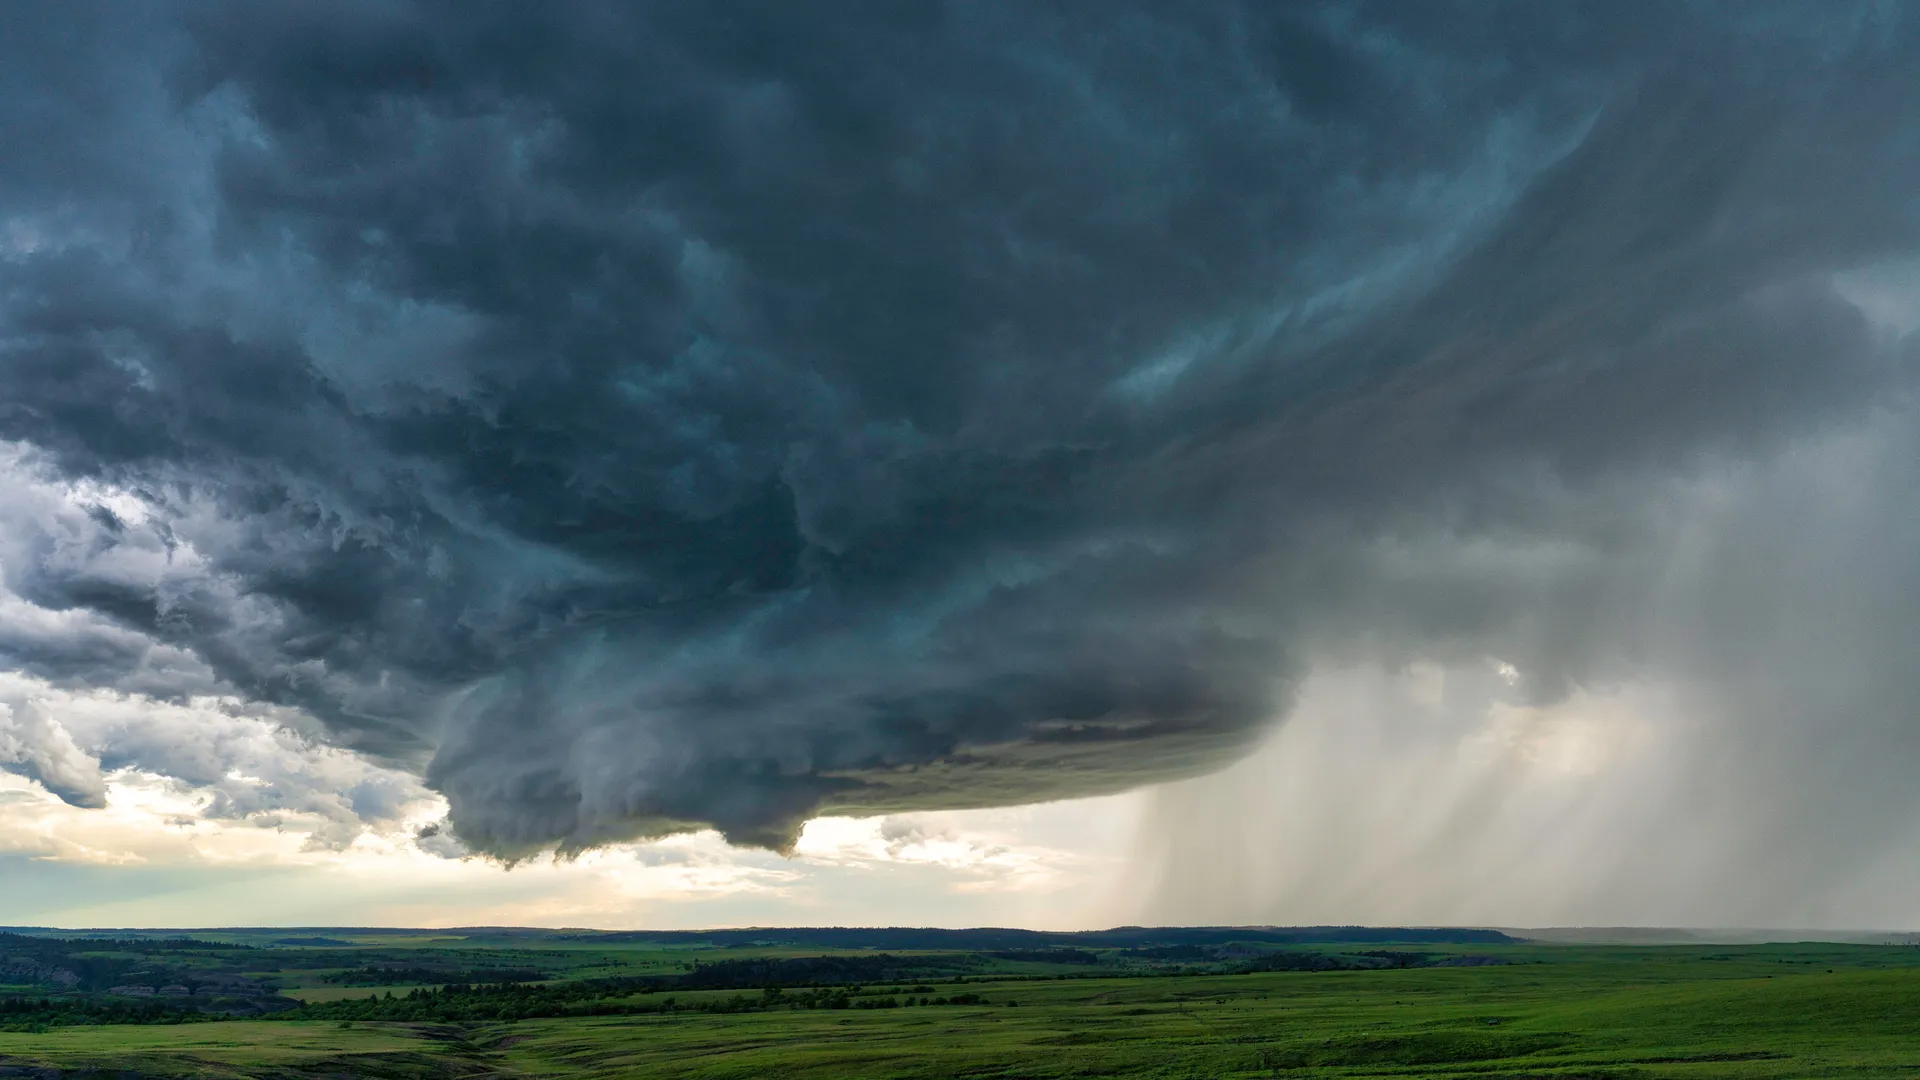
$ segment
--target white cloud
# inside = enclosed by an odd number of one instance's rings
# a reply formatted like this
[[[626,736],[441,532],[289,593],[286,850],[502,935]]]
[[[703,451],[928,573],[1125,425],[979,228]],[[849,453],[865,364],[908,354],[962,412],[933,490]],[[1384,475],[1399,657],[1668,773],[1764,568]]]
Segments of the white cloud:
[[[85,872],[89,883],[29,904],[27,888],[0,897],[0,922],[70,925],[203,925],[275,922],[458,925],[505,923],[623,928],[798,923],[1027,924],[1064,926],[1102,919],[1138,799],[1119,797],[1011,809],[814,820],[806,828],[794,858],[730,847],[712,830],[591,851],[572,860],[544,856],[510,869],[474,858],[437,828],[446,805],[410,775],[301,737],[274,713],[215,696],[172,703],[137,694],[62,689],[32,675],[0,672],[0,762],[38,754],[34,768],[0,775],[0,856],[24,859],[7,870],[11,883]],[[149,896],[148,875],[182,875],[201,884]],[[49,789],[78,790],[90,776],[97,809],[64,802]]]
[[[40,700],[29,698],[10,702],[0,698],[0,767],[9,766],[39,782],[49,791],[71,805],[96,808],[105,805],[106,785],[96,758],[82,751],[64,725],[48,716]]]
[[[806,823],[794,853],[801,861],[867,871],[888,867],[925,867],[944,871],[944,885],[950,892],[979,894],[1054,893],[1082,886],[1118,864],[1116,853],[1138,797],[1120,796],[997,810],[912,813],[864,819],[825,816]]]

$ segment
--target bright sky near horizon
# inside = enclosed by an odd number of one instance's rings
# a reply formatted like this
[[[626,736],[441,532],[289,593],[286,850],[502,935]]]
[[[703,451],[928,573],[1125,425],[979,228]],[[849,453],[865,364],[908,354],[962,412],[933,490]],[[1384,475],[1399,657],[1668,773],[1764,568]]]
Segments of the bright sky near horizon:
[[[104,808],[72,807],[24,776],[0,776],[0,925],[201,927],[227,925],[538,925],[625,929],[757,925],[1012,925],[1065,929],[1122,922],[1138,905],[1120,885],[1144,795],[1132,794],[1016,808],[811,820],[791,857],[730,847],[713,831],[598,849],[569,860],[542,855],[512,868],[477,858],[447,858],[415,833],[445,816],[445,803],[412,778],[300,740],[212,701],[168,707],[99,693],[77,697],[15,685],[81,740],[137,737],[188,740],[216,730],[230,771],[201,787],[130,768],[106,776]],[[360,823],[366,799],[387,800],[389,811],[372,827]]]

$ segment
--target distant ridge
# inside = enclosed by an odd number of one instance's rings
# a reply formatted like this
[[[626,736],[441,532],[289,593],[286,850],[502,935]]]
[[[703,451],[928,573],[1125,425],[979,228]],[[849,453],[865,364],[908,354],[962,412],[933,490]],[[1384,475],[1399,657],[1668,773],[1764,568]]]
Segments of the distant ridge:
[[[721,947],[783,944],[827,948],[862,948],[900,950],[1034,948],[1051,946],[1130,947],[1177,945],[1218,945],[1236,942],[1279,944],[1365,943],[1488,944],[1516,943],[1520,940],[1497,930],[1466,928],[1331,927],[1128,927],[1091,931],[1041,931],[1011,928],[754,928],[695,931],[634,931],[581,933],[575,937],[600,941],[640,941],[663,944],[707,944]]]
[[[1017,928],[813,927],[728,928],[703,930],[605,931],[581,928],[552,929],[517,927],[385,928],[333,927],[111,928],[65,929],[42,927],[0,927],[0,932],[75,937],[144,937],[210,935],[273,935],[276,944],[350,944],[335,937],[435,934],[453,936],[717,946],[790,945],[816,948],[918,950],[949,949],[973,950],[1066,946],[1122,948],[1173,945],[1211,946],[1238,942],[1290,945],[1344,943],[1504,944],[1525,940],[1496,930],[1479,928],[1326,926],[1304,927],[1248,926],[1156,927],[1129,926],[1087,931],[1042,931]]]
[[[1913,944],[1917,935],[1907,931],[1786,928],[1686,928],[1626,926],[1594,927],[1575,927],[1507,928],[1506,932],[1522,939],[1542,944],[1632,945],[1718,945],[1811,942],[1854,944]]]
[[[1118,948],[1171,945],[1213,946],[1234,943],[1286,945],[1403,943],[1469,945],[1518,943],[1578,945],[1696,945],[1812,942],[1915,945],[1920,936],[1912,931],[1609,926],[1524,928],[1328,926],[1127,926],[1085,931],[1050,931],[997,927],[955,929],[920,927],[759,927],[688,930],[604,930],[582,927],[461,926],[453,927],[363,927],[319,926],[161,928],[157,927],[96,927],[0,926],[0,933],[71,938],[211,938],[262,945],[348,946],[373,944],[369,939],[431,935],[442,939],[637,942],[724,947],[777,944],[840,949],[1005,949],[1057,947]]]

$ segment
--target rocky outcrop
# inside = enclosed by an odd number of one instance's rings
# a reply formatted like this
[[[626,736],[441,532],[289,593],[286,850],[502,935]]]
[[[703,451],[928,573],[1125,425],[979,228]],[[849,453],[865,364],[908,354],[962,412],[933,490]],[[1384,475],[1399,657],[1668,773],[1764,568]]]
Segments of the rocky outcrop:
[[[26,957],[0,957],[0,981],[55,986],[64,989],[72,988],[81,981],[77,973],[69,969],[47,964]]]

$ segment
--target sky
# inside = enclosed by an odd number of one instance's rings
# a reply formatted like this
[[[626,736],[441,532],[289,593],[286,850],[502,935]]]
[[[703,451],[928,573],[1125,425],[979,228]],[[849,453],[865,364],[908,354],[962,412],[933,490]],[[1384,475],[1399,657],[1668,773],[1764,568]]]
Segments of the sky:
[[[556,925],[1433,923],[1915,928],[1920,916],[1920,200],[1920,16],[1898,3],[788,3],[78,2],[0,6],[0,923],[46,925]]]

